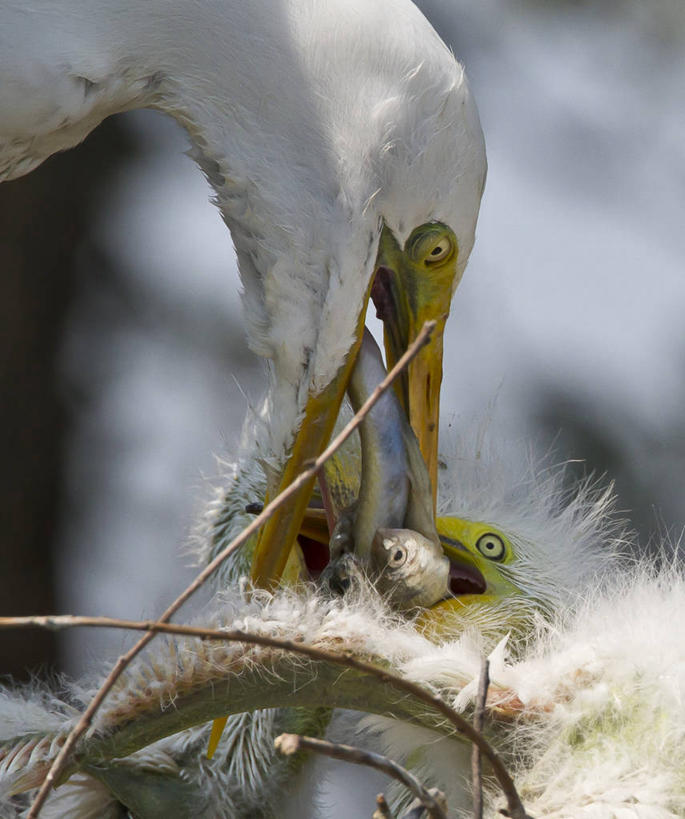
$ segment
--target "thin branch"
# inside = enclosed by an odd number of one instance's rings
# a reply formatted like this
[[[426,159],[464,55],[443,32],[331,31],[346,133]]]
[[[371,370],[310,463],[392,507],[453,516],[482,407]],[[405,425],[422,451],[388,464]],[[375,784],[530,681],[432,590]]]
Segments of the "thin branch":
[[[378,794],[376,798],[376,809],[371,819],[394,819],[394,817],[383,794]]]
[[[483,736],[462,716],[441,699],[418,684],[402,678],[388,670],[355,657],[348,653],[337,653],[290,640],[236,630],[218,630],[154,621],[133,621],[104,617],[62,616],[44,616],[0,618],[0,627],[20,627],[35,626],[53,629],[79,626],[108,627],[146,631],[153,635],[157,632],[197,637],[203,639],[238,642],[278,649],[306,656],[312,659],[332,663],[357,670],[375,677],[403,693],[408,694],[435,710],[448,720],[456,730],[477,746],[490,763],[507,801],[507,814],[514,819],[528,819],[513,782],[500,756]]]
[[[185,590],[161,615],[159,622],[167,622],[195,591],[199,589],[220,565],[235,551],[293,495],[314,475],[361,423],[372,407],[414,357],[429,342],[436,321],[425,322],[416,338],[388,374],[372,393],[352,419],[317,459],[274,499],[265,508],[220,554],[215,557]],[[27,815],[27,819],[36,819],[50,791],[64,768],[80,737],[89,727],[98,708],[125,668],[154,637],[154,631],[150,631],[128,651],[120,656],[109,674],[68,736],[39,790]]]
[[[398,819],[425,819],[425,807],[420,801],[415,799],[408,807],[404,813]],[[434,799],[438,802],[445,811],[447,811],[447,801],[443,792],[436,788],[430,788],[429,792]]]
[[[285,755],[291,755],[301,750],[309,751],[380,771],[400,782],[407,787],[427,810],[431,819],[447,819],[446,814],[431,793],[414,775],[394,761],[385,756],[355,747],[300,735],[283,733],[275,739],[275,748]]]
[[[472,748],[472,756],[471,760],[472,774],[473,808],[473,819],[482,819],[483,813],[482,770],[481,754],[480,749],[474,744]],[[489,662],[487,658],[482,659],[479,686],[473,721],[473,728],[482,734],[489,681]]]

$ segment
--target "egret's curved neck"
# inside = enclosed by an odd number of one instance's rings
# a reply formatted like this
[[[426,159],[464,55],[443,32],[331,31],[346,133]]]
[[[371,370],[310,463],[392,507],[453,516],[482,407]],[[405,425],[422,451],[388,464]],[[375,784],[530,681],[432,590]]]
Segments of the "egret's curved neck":
[[[12,0],[0,5],[0,155],[12,152],[16,167],[0,167],[0,178],[21,175],[48,155],[77,143],[107,115],[136,107],[157,107],[183,122],[202,151],[226,151],[227,122],[236,123],[236,130],[255,137],[250,125],[258,118],[261,131],[278,132],[276,119],[288,117],[283,93],[294,94],[293,71],[297,72],[296,54],[288,54],[287,20],[281,3],[204,2],[191,4],[183,0],[36,0],[29,4]]]
[[[272,356],[274,343],[259,344],[270,319],[256,271],[269,271],[277,259],[290,256],[300,275],[308,263],[295,257],[293,247],[310,248],[324,243],[325,206],[337,207],[336,173],[316,102],[323,96],[312,89],[319,72],[303,68],[301,43],[293,29],[316,13],[316,5],[290,0],[204,0],[31,0],[8,0],[0,4],[0,181],[27,173],[50,155],[80,143],[106,116],[134,108],[151,107],[170,114],[186,128],[193,143],[193,154],[217,192],[217,199],[235,241],[254,325],[251,336],[256,351]],[[286,275],[280,277],[288,294],[293,292]]]
[[[306,400],[307,391],[299,388],[315,373],[317,391],[332,381],[353,341],[368,282],[379,219],[360,205],[379,184],[362,176],[359,190],[347,190],[350,172],[341,180],[337,141],[349,127],[349,112],[360,108],[357,74],[371,71],[362,59],[350,60],[346,48],[331,49],[330,42],[358,43],[358,31],[371,31],[366,16],[379,14],[374,4],[361,16],[362,0],[330,0],[325,5],[308,0],[30,0],[5,0],[0,3],[0,180],[25,174],[53,153],[76,145],[108,115],[135,108],[152,107],[172,115],[191,135],[194,156],[210,181],[236,247],[244,287],[249,336],[254,350],[273,359],[284,393],[277,396],[284,429],[291,429]],[[345,314],[329,320],[329,276],[346,287]],[[366,148],[359,144],[351,164],[361,167]],[[352,271],[341,270],[341,247]],[[319,330],[324,324],[331,340],[321,340]],[[379,72],[390,83],[397,72]],[[313,361],[311,350],[323,352]]]

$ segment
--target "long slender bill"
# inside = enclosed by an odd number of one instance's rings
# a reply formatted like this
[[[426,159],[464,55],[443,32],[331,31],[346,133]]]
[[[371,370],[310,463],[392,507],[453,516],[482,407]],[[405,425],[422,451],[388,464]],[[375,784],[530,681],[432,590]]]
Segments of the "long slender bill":
[[[459,279],[457,264],[458,250],[455,235],[446,225],[431,223],[415,229],[401,248],[392,233],[386,227],[381,238],[377,270],[372,293],[378,316],[383,320],[387,368],[391,367],[415,337],[426,319],[437,321],[430,347],[422,350],[399,380],[396,391],[416,436],[430,476],[434,509],[436,503],[440,393],[442,380],[443,334],[454,290]]]

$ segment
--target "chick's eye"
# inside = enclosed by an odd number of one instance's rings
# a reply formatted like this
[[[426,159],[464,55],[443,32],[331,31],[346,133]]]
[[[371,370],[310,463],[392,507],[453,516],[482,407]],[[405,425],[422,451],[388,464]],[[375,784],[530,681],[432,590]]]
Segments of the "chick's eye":
[[[506,551],[506,547],[503,540],[499,535],[492,533],[486,533],[481,536],[476,543],[476,547],[483,556],[491,560],[500,561],[505,557]]]
[[[448,237],[444,237],[431,249],[425,259],[426,264],[431,265],[441,262],[449,256],[452,250],[452,243]]]
[[[389,557],[389,563],[390,567],[394,568],[398,568],[402,566],[405,562],[407,557],[407,553],[405,549],[401,547],[396,546],[392,550]]]

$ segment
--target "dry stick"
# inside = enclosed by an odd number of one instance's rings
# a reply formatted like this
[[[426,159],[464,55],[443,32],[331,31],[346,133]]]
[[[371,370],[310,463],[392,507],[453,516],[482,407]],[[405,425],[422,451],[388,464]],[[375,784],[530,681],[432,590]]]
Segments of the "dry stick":
[[[162,614],[158,621],[166,622],[211,575],[230,554],[241,546],[267,519],[311,478],[359,425],[382,394],[419,351],[429,342],[431,334],[436,325],[435,321],[425,322],[416,338],[384,379],[374,390],[350,422],[315,461],[307,468],[282,492],[216,557],[208,565],[173,603]],[[154,638],[154,631],[143,637],[127,652],[119,657],[112,670],[87,707],[76,726],[72,729],[40,788],[27,815],[27,819],[36,819],[50,791],[67,762],[80,736],[88,729],[95,713],[119,676],[136,655]]]
[[[309,751],[355,764],[366,766],[380,771],[397,780],[407,787],[428,811],[429,815],[432,819],[447,819],[446,815],[434,797],[416,777],[400,765],[385,756],[355,747],[300,735],[284,733],[275,739],[275,747],[282,753],[289,756],[301,750]]]
[[[425,808],[419,800],[415,799],[402,814],[398,819],[425,819]],[[447,811],[447,802],[443,792],[436,788],[432,788],[428,791],[439,803],[444,810]]]
[[[472,748],[472,756],[471,760],[472,774],[473,808],[474,819],[483,819],[482,769],[480,749],[474,744]],[[487,694],[489,683],[489,662],[487,658],[483,658],[481,666],[480,681],[474,715],[473,725],[475,730],[482,734]]]
[[[57,616],[0,617],[0,627],[17,627],[36,626],[54,629],[79,626],[109,627],[192,636],[204,639],[239,642],[283,650],[309,657],[316,660],[332,663],[366,673],[417,699],[437,711],[451,723],[457,731],[479,747],[482,753],[488,760],[507,800],[507,815],[515,819],[528,819],[513,782],[502,760],[486,739],[464,718],[440,698],[418,684],[400,677],[385,669],[359,659],[348,653],[337,653],[289,640],[236,630],[220,630],[154,621],[131,621],[114,618],[63,615]]]
[[[376,809],[371,819],[394,819],[393,815],[383,794],[378,794],[376,798]]]

